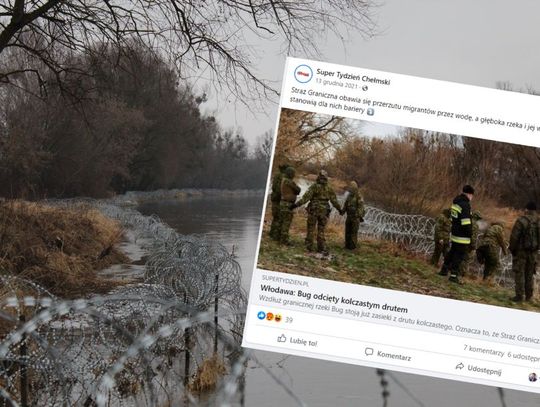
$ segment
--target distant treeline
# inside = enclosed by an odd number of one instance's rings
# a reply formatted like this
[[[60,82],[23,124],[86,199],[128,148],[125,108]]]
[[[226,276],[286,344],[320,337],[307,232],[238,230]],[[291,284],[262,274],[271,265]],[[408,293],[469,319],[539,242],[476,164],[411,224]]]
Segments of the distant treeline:
[[[281,162],[291,164],[306,173],[315,173],[322,168],[328,170],[330,176],[346,181],[356,180],[369,202],[392,212],[436,215],[459,192],[464,184],[471,183],[476,189],[474,207],[479,209],[508,208],[522,209],[528,200],[540,201],[540,149],[525,146],[409,128],[404,128],[393,135],[375,137],[365,132],[362,121],[290,109],[282,109],[280,118],[273,172]]]
[[[508,207],[522,209],[528,200],[540,200],[540,149],[476,138],[464,137],[405,128],[399,136],[378,138],[364,137],[353,137],[339,147],[328,165],[335,175],[345,180],[354,178],[368,194],[370,200],[389,210],[397,212],[435,214],[468,182],[476,188],[475,207]]]
[[[268,135],[260,137],[260,146],[250,152],[244,137],[230,130],[223,130],[213,116],[201,114],[201,106],[206,100],[206,95],[195,95],[188,82],[182,81],[168,63],[156,53],[143,46],[133,44],[121,49],[105,47],[89,55],[70,55],[69,66],[80,66],[67,72],[50,72],[50,76],[38,81],[24,71],[9,83],[0,85],[0,196],[28,198],[87,196],[101,197],[130,190],[148,190],[187,187],[241,189],[263,188],[265,184],[271,139]],[[43,81],[58,82],[58,87],[46,86],[47,93],[43,94]]]

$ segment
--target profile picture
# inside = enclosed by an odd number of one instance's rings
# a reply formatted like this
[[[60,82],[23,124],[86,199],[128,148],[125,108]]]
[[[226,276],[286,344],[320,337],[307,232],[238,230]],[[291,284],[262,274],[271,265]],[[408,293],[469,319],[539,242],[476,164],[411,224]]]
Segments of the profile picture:
[[[535,374],[534,372],[529,374],[529,381],[532,382],[536,382],[538,378],[536,372]]]

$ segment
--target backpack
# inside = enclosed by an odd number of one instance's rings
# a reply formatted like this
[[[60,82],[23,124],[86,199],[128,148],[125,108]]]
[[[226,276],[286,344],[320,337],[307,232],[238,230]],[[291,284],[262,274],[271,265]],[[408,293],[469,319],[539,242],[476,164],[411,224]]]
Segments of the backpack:
[[[535,251],[539,249],[540,245],[540,223],[537,218],[533,223],[529,218],[525,217],[523,218],[527,220],[527,224],[523,233],[522,238],[521,245],[522,243],[522,249],[528,251]]]

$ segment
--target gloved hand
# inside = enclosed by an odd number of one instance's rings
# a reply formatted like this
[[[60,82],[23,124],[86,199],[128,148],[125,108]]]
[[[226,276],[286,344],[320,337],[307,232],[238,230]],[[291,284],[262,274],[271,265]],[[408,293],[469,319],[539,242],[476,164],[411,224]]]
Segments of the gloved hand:
[[[296,209],[298,206],[296,203],[291,203],[293,204],[289,205],[289,209],[292,210]]]

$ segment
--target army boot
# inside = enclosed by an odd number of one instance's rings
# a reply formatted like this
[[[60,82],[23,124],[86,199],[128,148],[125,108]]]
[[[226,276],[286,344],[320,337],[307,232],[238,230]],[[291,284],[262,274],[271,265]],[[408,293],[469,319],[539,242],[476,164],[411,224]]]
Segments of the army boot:
[[[443,264],[442,268],[441,269],[438,274],[438,275],[443,276],[448,276],[448,271],[447,267]]]
[[[463,284],[462,280],[459,279],[457,275],[450,275],[449,280],[449,282],[455,283],[461,285]]]

